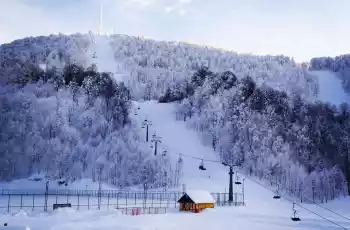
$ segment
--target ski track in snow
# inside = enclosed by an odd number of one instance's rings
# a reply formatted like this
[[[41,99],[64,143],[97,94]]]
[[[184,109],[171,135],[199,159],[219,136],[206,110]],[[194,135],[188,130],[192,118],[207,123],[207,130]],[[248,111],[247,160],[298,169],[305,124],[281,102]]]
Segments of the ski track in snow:
[[[317,98],[319,100],[324,102],[328,102],[332,104],[339,105],[344,102],[349,103],[350,101],[350,95],[345,92],[342,86],[341,80],[337,77],[335,73],[330,71],[323,70],[321,71],[311,71],[310,73],[313,75],[318,78],[319,92]]]
[[[63,209],[48,213],[30,213],[20,212],[15,215],[8,214],[0,216],[0,226],[4,222],[14,225],[30,226],[34,230],[45,230],[49,229],[60,230],[72,229],[76,230],[85,229],[91,230],[95,229],[112,230],[175,230],[179,229],[186,230],[194,229],[211,230],[217,229],[278,230],[306,229],[311,230],[336,230],[341,228],[297,207],[301,222],[292,222],[290,218],[292,213],[292,204],[284,199],[278,200],[272,199],[273,193],[246,179],[245,184],[245,207],[217,207],[198,214],[188,213],[170,213],[159,215],[125,216],[114,210],[88,211],[78,211],[67,209]],[[159,152],[166,149],[170,155],[174,166],[179,153],[207,159],[218,160],[215,154],[210,147],[203,146],[196,131],[189,130],[184,122],[175,120],[174,104],[159,104],[151,100],[150,102],[134,102],[134,109],[139,113],[133,116],[132,122],[139,123],[141,135],[145,137],[145,129],[141,129],[141,123],[145,118],[151,120],[150,137],[155,130],[157,135],[162,137]],[[228,169],[219,163],[205,162],[206,171],[200,171],[198,168],[200,160],[183,157],[184,162],[182,183],[186,183],[186,189],[205,189],[211,192],[224,192],[228,187]],[[324,205],[350,218],[350,212],[349,208],[350,198],[331,202]],[[343,219],[316,206],[303,204],[306,207],[332,220],[345,227],[350,229],[350,222]],[[233,191],[240,191],[240,187],[235,186]],[[141,110],[136,110],[139,105]]]
[[[125,72],[119,68],[121,68],[120,64],[117,63],[114,57],[114,53],[112,48],[109,43],[109,38],[104,36],[94,36],[95,44],[92,44],[91,51],[92,53],[96,51],[96,59],[91,61],[96,63],[99,72],[111,72],[115,81],[119,82],[123,80],[123,76],[122,72]]]

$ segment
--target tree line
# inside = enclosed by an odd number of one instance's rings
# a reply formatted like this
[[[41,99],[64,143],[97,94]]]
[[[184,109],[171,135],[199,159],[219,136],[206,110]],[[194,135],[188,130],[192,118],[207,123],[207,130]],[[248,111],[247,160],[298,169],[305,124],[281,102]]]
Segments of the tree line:
[[[243,162],[242,171],[281,185],[289,194],[310,199],[323,201],[336,198],[349,192],[350,170],[350,117],[348,105],[343,103],[339,108],[331,104],[319,102],[311,103],[304,100],[299,95],[289,96],[284,92],[264,86],[259,86],[249,77],[238,79],[235,74],[230,71],[215,73],[211,71],[206,67],[202,67],[189,78],[167,90],[159,99],[160,103],[178,102],[177,117],[189,123],[191,127],[197,130],[207,144],[211,146],[221,157],[223,161],[232,163]]]

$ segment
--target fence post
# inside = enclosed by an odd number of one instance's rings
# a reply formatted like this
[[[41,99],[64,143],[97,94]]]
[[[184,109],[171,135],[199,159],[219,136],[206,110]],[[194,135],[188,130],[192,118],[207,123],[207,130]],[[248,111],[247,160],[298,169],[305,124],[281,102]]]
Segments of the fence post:
[[[67,193],[67,199],[66,203],[68,204],[69,200],[69,193]]]
[[[88,211],[89,209],[90,198],[90,194],[88,194]]]
[[[152,204],[151,202],[153,208],[153,204],[154,194],[153,192],[151,198],[152,196]]]
[[[160,193],[160,207],[162,204],[162,193]]]
[[[23,194],[21,194],[21,208],[20,206],[21,210],[23,206]]]
[[[126,206],[127,208],[128,197],[128,193],[124,193],[126,194]]]
[[[245,182],[244,184],[245,180],[245,178],[243,178],[242,191],[243,202],[243,206],[245,206],[245,193],[244,186]]]
[[[9,213],[10,211],[10,202],[11,196],[12,195],[8,194],[8,206],[7,209]]]
[[[137,196],[136,198],[137,195],[135,191],[135,206],[136,204],[136,200]]]
[[[235,193],[235,206],[237,206],[237,193]]]
[[[78,198],[77,196],[78,199],[78,203],[77,208],[79,211],[80,207],[80,197],[78,193]]]
[[[109,206],[110,198],[110,193],[108,193],[107,199],[108,197],[107,206],[107,210],[109,210]]]
[[[33,195],[32,206],[32,212],[34,210],[35,196],[36,195]]]
[[[118,191],[116,195],[117,201],[117,208],[119,208],[119,193]]]

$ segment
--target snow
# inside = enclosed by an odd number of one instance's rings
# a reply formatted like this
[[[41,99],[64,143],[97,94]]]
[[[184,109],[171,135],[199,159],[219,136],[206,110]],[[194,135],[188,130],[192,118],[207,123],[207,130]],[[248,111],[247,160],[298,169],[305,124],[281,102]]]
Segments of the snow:
[[[344,90],[342,86],[341,80],[338,78],[335,72],[327,71],[329,70],[325,70],[323,71],[311,71],[310,73],[314,75],[318,80],[319,90],[317,99],[324,102],[328,102],[336,105],[340,105],[340,104],[345,102],[348,103],[350,102],[350,97]]]
[[[118,82],[122,81],[123,79],[124,73],[125,71],[121,69],[121,64],[116,61],[114,56],[115,56],[114,52],[110,44],[110,40],[108,36],[93,36],[94,42],[90,48],[90,52],[91,58],[94,51],[96,55],[96,58],[91,60],[91,62],[96,64],[99,72],[111,72],[113,75],[114,79]]]
[[[215,201],[213,197],[209,192],[202,190],[190,190],[185,193],[191,198],[193,202],[198,203],[215,203]]]
[[[6,226],[0,227],[0,230],[30,230],[30,228],[26,226],[16,225],[12,225],[14,226]]]
[[[27,212],[21,211],[17,213],[0,215],[0,224],[6,222],[12,225],[20,223],[34,230],[45,230],[50,229],[61,230],[72,229],[77,230],[81,229],[88,230],[100,229],[107,230],[175,230],[180,229],[185,230],[196,229],[207,230],[218,229],[222,230],[229,229],[270,230],[293,230],[297,229],[304,230],[335,230],[341,228],[297,206],[296,207],[302,222],[292,222],[290,218],[292,214],[292,203],[284,199],[276,200],[272,199],[273,192],[264,188],[245,177],[244,189],[246,206],[240,207],[216,207],[200,213],[190,213],[170,212],[160,215],[150,215],[130,216],[122,215],[119,211],[111,209],[93,210],[60,209],[46,213],[40,212]],[[185,122],[175,121],[174,104],[162,104],[152,101],[142,103],[134,102],[135,108],[140,106],[139,114],[133,117],[133,121],[141,126],[141,122],[146,118],[152,122],[150,129],[150,136],[153,132],[162,137],[159,150],[166,149],[171,157],[174,164],[177,160],[180,153],[200,158],[218,160],[211,148],[202,145],[197,133],[187,128]],[[198,167],[201,160],[184,157],[183,176],[181,180],[190,196],[192,191],[198,190],[214,192],[223,192],[227,190],[229,181],[228,168],[220,164],[212,162],[205,162],[206,171],[200,171]],[[350,221],[340,217],[317,206],[308,204],[301,205],[311,210],[346,228],[350,229]],[[350,198],[346,197],[323,205],[350,219]],[[243,189],[238,185],[234,185],[234,192]],[[145,129],[140,129],[144,136]],[[199,195],[195,192],[194,196]]]

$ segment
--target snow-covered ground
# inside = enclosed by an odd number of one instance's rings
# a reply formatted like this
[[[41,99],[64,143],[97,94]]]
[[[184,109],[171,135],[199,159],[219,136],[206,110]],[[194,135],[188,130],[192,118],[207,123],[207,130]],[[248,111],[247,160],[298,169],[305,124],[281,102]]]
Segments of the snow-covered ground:
[[[94,42],[90,47],[88,54],[89,53],[89,58],[88,58],[92,65],[92,63],[96,64],[99,72],[111,72],[113,75],[113,77],[117,82],[122,81],[125,72],[122,68],[121,64],[116,61],[114,55],[115,55],[113,50],[109,42],[110,42],[108,36],[101,36],[95,35],[94,37],[93,35]],[[95,53],[94,57],[93,59],[93,57],[94,52]]]
[[[342,86],[341,80],[337,77],[335,73],[330,71],[324,70],[320,71],[311,71],[310,73],[314,75],[317,79],[318,81],[319,91],[317,97],[318,100],[325,102],[328,102],[337,105],[337,106],[344,102],[349,103],[350,103],[350,95],[347,94],[344,90]]]
[[[292,222],[290,218],[292,214],[292,203],[284,199],[278,200],[272,199],[273,193],[250,180],[245,178],[245,195],[246,207],[220,207],[197,214],[191,213],[170,213],[159,215],[125,216],[115,210],[87,211],[62,210],[46,213],[27,213],[21,212],[15,215],[8,214],[0,216],[0,223],[7,222],[11,225],[26,225],[36,230],[53,229],[57,230],[64,229],[93,229],[114,230],[179,229],[202,229],[206,230],[219,229],[247,229],[251,230],[258,229],[278,230],[283,229],[313,229],[323,230],[350,229],[350,199],[346,198],[328,203],[323,205],[346,217],[341,217],[317,206],[302,204],[306,208],[334,222],[334,224],[312,213],[298,207],[296,208],[302,220],[301,222]],[[151,120],[150,135],[154,132],[163,139],[158,151],[166,149],[171,157],[174,165],[179,157],[178,153],[200,158],[218,160],[215,154],[210,147],[203,146],[196,132],[188,129],[183,121],[175,121],[174,104],[160,104],[152,102],[135,103],[135,111],[139,105],[138,115],[133,117],[133,122],[140,123],[140,131],[144,135],[145,129],[141,129],[141,122],[145,119]],[[219,163],[205,162],[206,171],[199,171],[200,160],[183,156],[183,176],[181,183],[186,184],[186,189],[203,189],[213,192],[223,192],[228,189],[228,169]],[[242,189],[236,184],[235,192]]]

